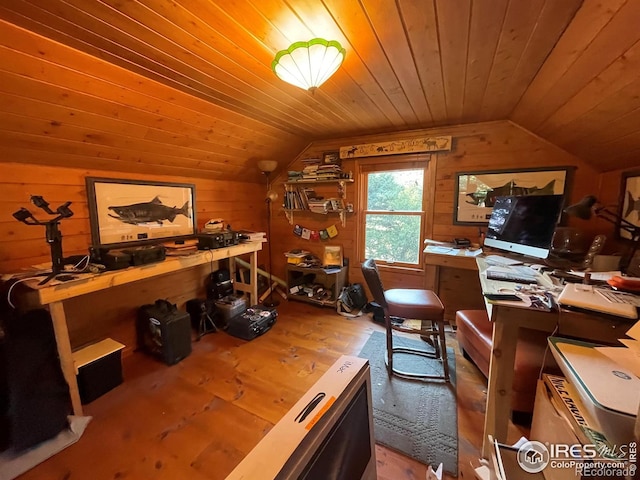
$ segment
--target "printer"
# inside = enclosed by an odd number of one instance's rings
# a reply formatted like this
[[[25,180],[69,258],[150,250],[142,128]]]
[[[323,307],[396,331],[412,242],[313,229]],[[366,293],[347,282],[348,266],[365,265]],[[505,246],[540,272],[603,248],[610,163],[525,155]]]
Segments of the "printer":
[[[633,432],[640,403],[640,379],[632,372],[597,350],[600,345],[558,337],[549,337],[548,342],[553,355],[565,376],[577,392],[586,410],[598,424],[601,430],[614,445],[627,444],[633,440]]]

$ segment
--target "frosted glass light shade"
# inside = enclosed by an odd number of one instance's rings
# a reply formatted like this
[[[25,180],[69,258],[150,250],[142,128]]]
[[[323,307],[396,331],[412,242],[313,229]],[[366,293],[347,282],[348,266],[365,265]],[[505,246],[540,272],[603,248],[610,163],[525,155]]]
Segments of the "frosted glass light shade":
[[[336,72],[344,60],[345,50],[337,40],[330,41],[320,38],[315,38],[307,42],[295,42],[288,49],[278,52],[272,64],[272,69],[277,76],[284,81],[304,89],[312,91],[316,89]]]
[[[257,162],[257,165],[260,171],[266,173],[270,173],[274,171],[277,167],[277,161],[271,160],[261,160]]]

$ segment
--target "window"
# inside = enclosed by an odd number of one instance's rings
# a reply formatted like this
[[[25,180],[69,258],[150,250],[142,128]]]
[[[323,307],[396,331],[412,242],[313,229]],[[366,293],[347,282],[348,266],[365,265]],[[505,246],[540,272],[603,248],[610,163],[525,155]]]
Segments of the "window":
[[[360,166],[363,204],[363,224],[361,228],[363,243],[364,258],[374,258],[377,262],[397,264],[412,267],[421,265],[422,240],[425,223],[425,181],[428,161],[381,163],[368,164],[363,162]]]

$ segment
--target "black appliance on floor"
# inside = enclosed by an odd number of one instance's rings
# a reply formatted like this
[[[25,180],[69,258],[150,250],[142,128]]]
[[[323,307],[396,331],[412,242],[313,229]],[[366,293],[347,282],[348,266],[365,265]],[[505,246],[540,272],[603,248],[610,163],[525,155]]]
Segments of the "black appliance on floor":
[[[175,304],[171,304],[168,300],[158,299],[155,303],[141,306],[138,311],[137,330],[138,346],[144,351],[160,359],[168,365],[173,365],[185,358],[191,353],[191,334],[190,315],[186,312],[178,310]]]
[[[233,282],[231,279],[229,269],[219,269],[212,273],[207,284],[207,298],[211,300],[219,300],[233,294]]]
[[[245,312],[230,319],[227,325],[226,332],[231,335],[246,340],[251,340],[267,332],[273,325],[276,321],[277,317],[277,312],[275,308],[268,308],[261,305],[255,305],[246,309]]]

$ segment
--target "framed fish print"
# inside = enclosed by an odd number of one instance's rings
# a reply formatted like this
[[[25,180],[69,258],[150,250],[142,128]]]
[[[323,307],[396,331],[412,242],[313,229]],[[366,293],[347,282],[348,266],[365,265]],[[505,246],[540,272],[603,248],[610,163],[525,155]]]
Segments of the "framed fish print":
[[[559,168],[504,170],[468,172],[457,173],[455,182],[454,216],[453,223],[459,225],[487,225],[496,199],[500,196],[523,195],[567,195],[567,186],[574,167],[557,167]]]
[[[622,175],[621,194],[619,203],[619,209],[618,213],[619,217],[629,222],[633,225],[640,227],[640,170],[624,172]],[[633,239],[630,232],[618,227],[618,237],[625,239]]]
[[[91,227],[92,245],[97,246],[120,246],[141,244],[178,239],[193,235],[197,232],[195,209],[195,188],[193,184],[87,177],[86,184]]]

